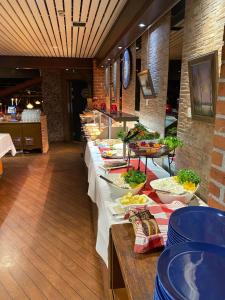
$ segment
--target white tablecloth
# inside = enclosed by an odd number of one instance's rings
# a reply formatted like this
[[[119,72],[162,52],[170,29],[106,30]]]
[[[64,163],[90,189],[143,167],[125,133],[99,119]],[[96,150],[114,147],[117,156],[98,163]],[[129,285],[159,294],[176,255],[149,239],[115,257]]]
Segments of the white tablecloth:
[[[88,142],[85,153],[85,162],[88,169],[88,181],[89,183],[88,194],[92,201],[97,204],[98,210],[98,227],[97,232],[96,251],[101,257],[108,266],[108,252],[109,236],[109,232],[111,225],[116,224],[125,223],[126,221],[122,220],[118,220],[112,216],[108,208],[113,202],[114,198],[111,194],[109,185],[97,175],[104,174],[104,171],[99,167],[103,162],[98,146],[94,146],[93,142]],[[158,178],[167,177],[170,175],[159,166],[154,165],[149,159],[148,167],[151,171],[155,173]],[[207,205],[199,199],[195,199],[190,205]]]
[[[108,206],[112,203],[113,199],[111,194],[110,189],[108,184],[97,176],[105,172],[99,167],[103,162],[101,155],[97,146],[93,146],[93,142],[88,142],[85,153],[85,162],[88,168],[88,181],[89,183],[88,194],[92,201],[97,204],[98,210],[98,226],[97,233],[96,250],[108,266],[108,253],[109,235],[109,231],[112,224],[126,223],[123,219],[122,221],[118,220],[111,215],[109,211]]]
[[[11,138],[12,137],[8,134],[0,134],[0,158],[4,156],[4,155],[10,151],[13,156],[15,156],[16,152],[16,150]]]

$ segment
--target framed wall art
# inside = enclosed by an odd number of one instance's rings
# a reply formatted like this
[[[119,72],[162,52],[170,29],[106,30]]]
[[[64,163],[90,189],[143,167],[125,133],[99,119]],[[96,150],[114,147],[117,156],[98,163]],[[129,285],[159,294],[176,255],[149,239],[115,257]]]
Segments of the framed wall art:
[[[140,85],[142,92],[144,98],[147,99],[151,98],[156,97],[156,95],[153,84],[150,72],[149,70],[145,70],[143,71],[138,73],[138,77],[139,79]]]
[[[190,93],[191,101],[191,106],[192,118],[209,122],[213,122],[215,115],[215,106],[217,94],[217,78],[218,74],[217,69],[217,62],[218,52],[216,51],[200,57],[199,57],[188,62],[189,78]]]

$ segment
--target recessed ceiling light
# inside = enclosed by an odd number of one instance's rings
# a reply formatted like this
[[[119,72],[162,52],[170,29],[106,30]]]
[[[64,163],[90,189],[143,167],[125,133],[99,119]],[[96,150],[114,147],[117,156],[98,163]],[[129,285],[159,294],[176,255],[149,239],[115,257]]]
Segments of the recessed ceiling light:
[[[118,48],[120,51],[123,47],[122,46],[118,46]]]
[[[146,25],[144,23],[140,23],[138,26],[141,28],[145,27]]]
[[[16,66],[16,70],[19,70],[21,68],[17,67]]]
[[[109,61],[112,59],[108,58],[108,62]]]
[[[101,68],[105,67],[103,66],[102,64]]]
[[[68,71],[70,69],[67,68],[64,70]]]

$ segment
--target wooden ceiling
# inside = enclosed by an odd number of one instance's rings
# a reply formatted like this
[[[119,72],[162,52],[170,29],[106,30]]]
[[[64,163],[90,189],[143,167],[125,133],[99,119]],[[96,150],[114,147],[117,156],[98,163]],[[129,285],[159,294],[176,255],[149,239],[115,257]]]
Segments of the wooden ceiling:
[[[90,58],[94,57],[122,10],[128,0],[0,0],[0,55],[23,56],[56,57],[65,57]],[[76,27],[72,26],[72,22],[86,22],[85,27]]]

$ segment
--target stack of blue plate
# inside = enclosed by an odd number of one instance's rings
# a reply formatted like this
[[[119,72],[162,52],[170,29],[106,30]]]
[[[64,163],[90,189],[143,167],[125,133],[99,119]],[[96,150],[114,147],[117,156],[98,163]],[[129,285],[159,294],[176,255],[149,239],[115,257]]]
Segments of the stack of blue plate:
[[[224,282],[225,266],[225,248],[215,245],[205,243],[193,242],[185,242],[187,243],[182,243],[166,248],[161,255],[158,262],[156,282],[155,283],[154,300],[225,300],[225,286]]]
[[[191,206],[189,207],[182,208],[173,212],[170,218],[168,228],[168,235],[167,246],[189,241],[204,242],[221,246],[225,246],[225,212],[220,211],[220,210],[208,207]]]

